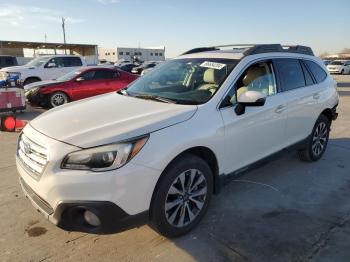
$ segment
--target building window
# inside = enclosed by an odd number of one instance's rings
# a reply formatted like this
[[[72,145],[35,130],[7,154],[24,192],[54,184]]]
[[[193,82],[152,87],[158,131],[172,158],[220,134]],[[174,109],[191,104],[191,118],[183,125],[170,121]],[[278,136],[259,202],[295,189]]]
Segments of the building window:
[[[119,55],[123,55],[123,52],[119,52]]]
[[[150,56],[153,56],[153,53],[150,53]]]
[[[130,54],[130,52],[126,52],[126,55],[129,56]]]
[[[115,52],[113,52],[113,55],[115,55]]]
[[[162,56],[162,53],[159,53],[159,56]]]
[[[106,51],[105,55],[107,56],[108,54]]]
[[[155,53],[155,56],[158,56],[158,53]]]

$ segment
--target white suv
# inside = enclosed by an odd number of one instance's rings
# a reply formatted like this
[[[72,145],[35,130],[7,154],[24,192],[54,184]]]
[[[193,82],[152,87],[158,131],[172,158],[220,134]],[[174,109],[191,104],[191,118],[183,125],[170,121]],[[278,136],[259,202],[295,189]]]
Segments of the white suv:
[[[327,68],[330,73],[345,74],[350,74],[350,61],[336,61],[338,60],[330,62],[327,66]]]
[[[52,80],[64,75],[80,67],[87,65],[85,60],[82,57],[73,55],[53,55],[51,56],[42,56],[34,59],[27,64],[22,66],[15,66],[3,68],[2,67],[1,71],[5,71],[11,75],[18,75],[23,85],[27,85],[34,82],[46,80]]]
[[[23,190],[37,210],[41,211],[48,219],[63,229],[99,233],[115,232],[148,220],[150,225],[163,235],[170,237],[178,236],[191,230],[202,218],[208,206],[212,193],[218,193],[223,181],[288,148],[296,148],[302,160],[311,161],[319,160],[326,149],[331,123],[337,116],[336,109],[338,102],[336,83],[328,73],[322,61],[314,56],[311,49],[304,46],[252,45],[229,48],[215,47],[193,49],[178,57],[162,64],[130,85],[127,89],[55,108],[39,116],[28,124],[19,137],[17,151],[17,165]]]

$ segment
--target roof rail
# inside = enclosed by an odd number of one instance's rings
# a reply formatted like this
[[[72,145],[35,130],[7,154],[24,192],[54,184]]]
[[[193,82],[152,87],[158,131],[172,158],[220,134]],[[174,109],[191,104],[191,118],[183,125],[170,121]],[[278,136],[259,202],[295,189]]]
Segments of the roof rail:
[[[298,45],[283,45],[283,46],[279,44],[233,44],[229,45],[223,45],[208,47],[201,47],[192,49],[184,53],[182,55],[210,51],[220,50],[220,48],[227,47],[233,47],[234,51],[236,49],[242,49],[242,53],[246,56],[251,55],[265,53],[278,52],[282,52],[299,53],[314,56],[314,54],[311,48],[306,46]]]

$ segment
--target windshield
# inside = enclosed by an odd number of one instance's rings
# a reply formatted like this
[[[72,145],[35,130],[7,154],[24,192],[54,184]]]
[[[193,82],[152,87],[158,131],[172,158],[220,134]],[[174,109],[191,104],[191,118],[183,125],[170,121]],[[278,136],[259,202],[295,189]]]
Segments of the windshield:
[[[56,80],[61,81],[67,81],[71,80],[81,73],[81,71],[73,71],[69,73],[57,78]]]
[[[154,97],[166,99],[173,102],[183,104],[202,104],[208,101],[216,92],[238,62],[238,60],[228,59],[204,58],[191,58],[189,59],[175,59],[160,65],[130,85],[126,91],[128,95],[132,96],[147,97]]]
[[[36,58],[32,60],[28,63],[27,62],[27,66],[34,67],[39,67],[46,63],[48,60],[48,58],[44,57],[40,57]]]
[[[329,64],[331,65],[342,65],[345,63],[341,61],[334,61]]]

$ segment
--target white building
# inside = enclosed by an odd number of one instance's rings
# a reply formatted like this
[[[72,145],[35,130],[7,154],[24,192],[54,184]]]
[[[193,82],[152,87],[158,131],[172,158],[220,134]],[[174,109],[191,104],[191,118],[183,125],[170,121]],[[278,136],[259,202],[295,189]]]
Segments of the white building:
[[[98,50],[99,57],[99,61],[109,62],[113,62],[113,63],[117,61],[118,60],[117,53],[117,49],[115,48],[107,48],[99,47]]]
[[[134,48],[118,47],[117,49],[117,53],[118,59],[116,60],[126,60],[131,61],[135,58],[136,58],[141,61],[164,61],[165,59],[165,47],[147,48]]]

